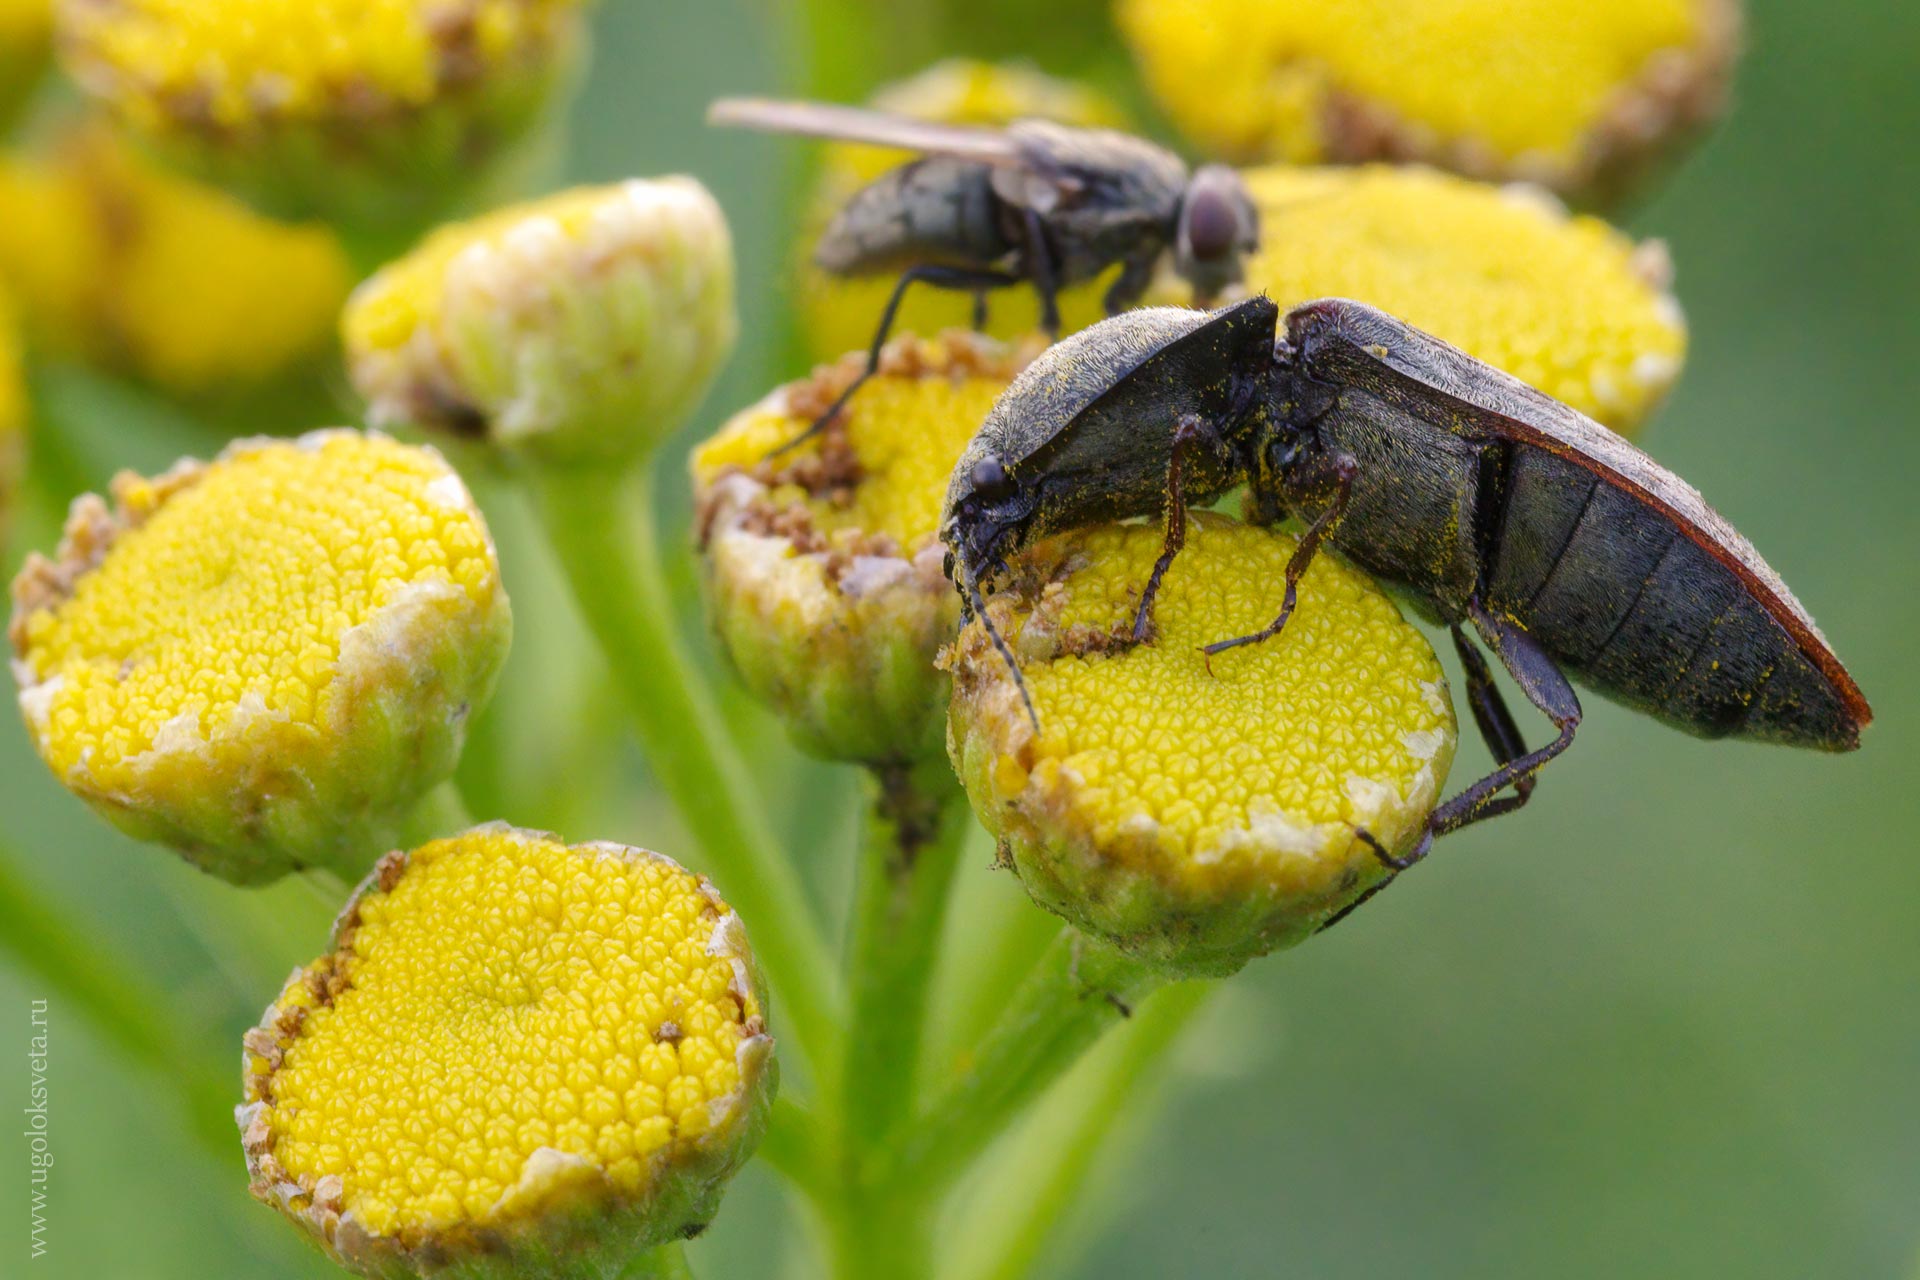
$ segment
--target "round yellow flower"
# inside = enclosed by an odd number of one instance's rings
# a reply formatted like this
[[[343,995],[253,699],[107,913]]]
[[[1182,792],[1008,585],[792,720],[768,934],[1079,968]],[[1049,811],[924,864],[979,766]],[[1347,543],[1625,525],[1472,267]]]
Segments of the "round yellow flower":
[[[345,1267],[367,1276],[455,1274],[481,1278],[611,1276],[638,1252],[705,1227],[728,1179],[757,1144],[777,1081],[763,994],[742,923],[708,883],[655,852],[604,843],[568,846],[555,837],[493,824],[383,859],[340,916],[330,953],[293,975],[245,1043],[245,1103],[238,1111],[254,1196],[284,1212]]]
[[[57,560],[32,556],[13,586],[12,643],[20,706],[36,747],[58,779],[129,833],[172,845],[200,867],[238,883],[260,883],[307,865],[358,877],[420,797],[451,774],[472,716],[486,701],[508,646],[512,620],[488,530],[457,475],[433,451],[340,429],[286,441],[237,441],[210,465],[187,461],[152,481],[125,472],[113,483],[114,508],[90,495],[76,502]]]
[[[41,156],[0,158],[0,277],[17,292],[32,336],[51,348],[121,369],[177,395],[204,399],[259,385],[316,360],[332,346],[335,319],[351,284],[350,266],[333,233],[317,224],[291,225],[268,221],[221,192],[157,169],[100,128],[69,133]]]
[[[125,122],[177,157],[281,212],[299,216],[321,213],[357,228],[416,224],[472,187],[491,161],[535,124],[583,37],[580,0],[56,0],[60,53],[73,78]]]
[[[1156,599],[1156,638],[1136,646],[1130,634],[1139,592],[1161,548],[1161,531],[1149,525],[1106,526],[1045,541],[1016,557],[1007,590],[989,600],[989,614],[1018,657],[1041,726],[1036,734],[1008,670],[978,621],[965,628],[949,659],[955,677],[948,748],[975,810],[1037,902],[1124,951],[1179,975],[1230,973],[1257,956],[1301,941],[1383,879],[1384,868],[1359,831],[1398,853],[1416,841],[1450,769],[1457,733],[1444,675],[1429,645],[1364,574],[1320,556],[1300,585],[1297,609],[1280,637],[1206,658],[1201,646],[1257,631],[1278,613],[1294,538],[1201,512]]]
[[[785,453],[769,456],[801,434],[864,367],[865,354],[851,355],[737,414],[691,456],[704,582],[715,630],[747,686],[781,715],[805,750],[825,757],[877,764],[913,760],[937,751],[948,682],[932,662],[958,627],[959,599],[943,574],[937,527],[949,472],[998,395],[1039,349],[1036,343],[1017,350],[956,330],[935,341],[903,336],[885,347],[880,371],[818,436]]]
[[[1740,40],[1738,0],[1616,0],[1603,4],[1570,4],[1555,0],[1314,0],[1117,0],[1117,17],[1153,92],[1183,130],[1215,153],[1242,160],[1269,158],[1304,163],[1382,159],[1426,161],[1480,178],[1525,178],[1573,195],[1611,196],[1720,112]]]
[[[1114,103],[1091,89],[1046,75],[1023,63],[989,63],[953,58],[878,91],[868,104],[876,110],[940,123],[997,126],[1025,118],[1046,119],[1083,127],[1125,128],[1126,116]],[[845,279],[828,275],[811,264],[812,246],[831,218],[857,189],[913,156],[896,150],[853,144],[828,145],[801,244],[800,312],[810,352],[821,361],[868,346],[894,283],[893,279]],[[897,327],[902,332],[935,333],[972,324],[972,296],[922,286],[910,290],[898,314]],[[987,333],[1010,340],[1035,330],[1039,322],[1039,306],[1031,289],[1008,288],[991,295]],[[1105,280],[1084,283],[1060,294],[1063,331],[1073,331],[1101,319]]]
[[[376,425],[412,424],[475,437],[551,461],[594,463],[631,456],[657,444],[695,406],[733,345],[737,330],[731,243],[725,218],[706,188],[691,178],[671,177],[575,189],[444,228],[355,290],[342,324],[351,372]]]
[[[1470,352],[1627,435],[1635,432],[1659,405],[1682,369],[1688,339],[1683,314],[1669,290],[1671,266],[1659,241],[1636,243],[1598,218],[1569,215],[1551,196],[1530,187],[1497,188],[1421,168],[1275,168],[1252,169],[1243,175],[1262,217],[1262,247],[1247,263],[1246,290],[1266,293],[1284,308],[1319,297],[1348,297],[1377,306]],[[1158,283],[1149,301],[1175,305],[1187,301],[1187,288],[1168,277]]]
[[[0,128],[4,128],[36,87],[51,50],[52,18],[52,0],[0,0]]]

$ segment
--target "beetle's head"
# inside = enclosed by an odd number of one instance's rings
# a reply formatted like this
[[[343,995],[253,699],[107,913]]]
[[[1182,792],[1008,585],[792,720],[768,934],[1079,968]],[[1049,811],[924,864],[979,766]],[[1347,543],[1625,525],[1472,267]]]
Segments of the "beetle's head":
[[[1242,281],[1245,257],[1259,248],[1259,214],[1237,171],[1218,164],[1202,166],[1189,180],[1180,205],[1174,248],[1175,269],[1193,288],[1198,304],[1209,305],[1227,288]]]
[[[1026,542],[1038,504],[1038,488],[1021,483],[993,443],[981,436],[975,438],[957,465],[950,484],[939,534],[946,548],[944,571],[962,597],[964,614],[980,621],[1011,671],[1037,732],[1038,720],[1012,652],[987,616],[982,584],[1004,568],[1008,556]]]

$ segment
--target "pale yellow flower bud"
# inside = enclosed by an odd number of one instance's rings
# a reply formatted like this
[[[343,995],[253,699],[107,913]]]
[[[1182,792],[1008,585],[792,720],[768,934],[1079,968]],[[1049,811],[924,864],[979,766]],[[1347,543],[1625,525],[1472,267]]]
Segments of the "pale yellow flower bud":
[[[702,1229],[715,1213],[727,1180],[757,1145],[777,1083],[772,1039],[765,1030],[765,998],[742,923],[709,883],[655,852],[603,843],[569,846],[554,837],[494,824],[383,859],[340,916],[330,953],[294,974],[245,1043],[245,1104],[237,1110],[254,1196],[280,1210],[345,1267],[363,1276],[454,1275],[480,1280],[611,1276],[638,1252]]]
[[[485,440],[543,461],[595,463],[629,458],[653,448],[694,408],[732,347],[737,332],[731,242],[724,216],[707,190],[692,178],[670,177],[575,189],[438,230],[412,253],[383,269],[354,293],[342,324],[351,372],[376,425],[412,424]]]
[[[1363,574],[1321,555],[1301,583],[1296,610],[1281,637],[1206,658],[1201,646],[1258,631],[1278,612],[1294,538],[1200,512],[1157,597],[1153,641],[1136,646],[1130,633],[1139,593],[1161,548],[1161,531],[1149,525],[1106,526],[1042,542],[1015,559],[1007,589],[989,600],[989,613],[1018,656],[1041,728],[1035,732],[1004,662],[978,623],[966,627],[949,660],[955,676],[948,749],[975,809],[1036,902],[1126,952],[1177,975],[1229,974],[1254,957],[1303,941],[1387,874],[1358,829],[1399,853],[1416,841],[1444,783],[1457,742],[1445,677],[1428,643]]]
[[[512,618],[487,528],[461,482],[435,452],[341,429],[284,441],[237,441],[210,465],[189,461],[150,481],[124,472],[113,484],[114,507],[89,494],[76,502],[57,559],[32,556],[13,586],[12,649],[21,710],[38,751],[61,782],[130,834],[171,845],[200,867],[237,883],[261,883],[308,865],[358,877],[423,794],[451,775],[472,717],[487,700],[509,644]]]

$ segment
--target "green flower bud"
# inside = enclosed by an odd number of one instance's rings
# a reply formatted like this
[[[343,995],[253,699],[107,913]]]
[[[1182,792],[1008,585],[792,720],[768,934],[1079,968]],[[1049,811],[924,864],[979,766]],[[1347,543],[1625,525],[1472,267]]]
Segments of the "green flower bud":
[[[988,612],[1017,655],[1041,726],[1036,734],[1005,665],[978,622],[964,630],[949,659],[955,677],[948,750],[976,811],[1036,902],[1125,952],[1179,977],[1227,975],[1255,957],[1302,941],[1384,879],[1385,870],[1358,830],[1398,853],[1417,841],[1450,767],[1457,733],[1443,673],[1429,645],[1364,574],[1322,555],[1300,584],[1297,607],[1281,637],[1205,658],[1203,645],[1260,630],[1279,612],[1294,538],[1201,512],[1157,596],[1153,642],[1136,646],[1130,634],[1139,593],[1162,547],[1161,530],[1143,525],[1101,527],[1042,542],[1016,558],[1008,589],[989,599]]]
[[[725,218],[707,190],[692,178],[672,177],[573,190],[436,231],[414,252],[383,269],[354,293],[342,323],[351,371],[377,425],[416,424],[486,441],[546,462],[594,463],[627,459],[655,447],[697,404],[737,336],[731,244]]]
[[[456,1275],[474,1280],[582,1280],[614,1275],[639,1252],[701,1230],[715,1214],[726,1182],[757,1146],[778,1083],[764,993],[741,922],[710,884],[657,853],[605,843],[568,846],[553,836],[492,824],[383,859],[342,912],[329,954],[294,974],[245,1042],[245,1104],[237,1109],[253,1194],[288,1217],[343,1266],[363,1276]]]
[[[90,494],[76,501],[56,560],[33,556],[13,585],[12,648],[21,710],[38,751],[61,782],[130,834],[173,846],[195,864],[236,884],[262,883],[309,865],[357,878],[421,797],[452,774],[472,715],[485,703],[509,645],[511,616],[489,532],[459,479],[434,451],[339,429],[287,441],[237,441],[209,465],[187,460],[153,481],[123,473],[113,484],[114,507]]]

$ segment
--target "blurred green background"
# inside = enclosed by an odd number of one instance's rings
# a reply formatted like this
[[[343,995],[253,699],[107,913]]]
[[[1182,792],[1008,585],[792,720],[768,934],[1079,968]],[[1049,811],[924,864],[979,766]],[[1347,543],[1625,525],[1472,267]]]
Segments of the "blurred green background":
[[[1751,5],[1749,46],[1731,119],[1628,219],[1633,231],[1669,240],[1694,338],[1687,374],[1642,443],[1695,484],[1761,548],[1814,612],[1876,707],[1878,722],[1851,758],[1692,740],[1592,699],[1578,749],[1552,768],[1527,812],[1446,841],[1430,864],[1323,941],[1248,969],[1183,1053],[1167,1104],[1083,1207],[1066,1273],[1089,1276],[1744,1277],[1920,1277],[1920,592],[1919,320],[1920,8],[1895,0],[1830,5],[1774,0]],[[570,180],[690,170],[711,185],[735,222],[744,340],[687,440],[790,375],[788,266],[804,149],[701,127],[703,104],[719,93],[804,89],[851,98],[945,53],[1029,56],[1046,70],[1089,76],[1150,116],[1099,4],[984,5],[960,22],[825,3],[803,11],[724,0],[689,6],[614,0],[601,8],[592,71],[571,115]],[[166,1073],[130,1063],[56,999],[51,1010],[54,1151],[48,1256],[28,1263],[25,1146],[0,1139],[0,1275],[105,1278],[334,1275],[245,1194],[237,1144],[223,1163],[194,1145]],[[36,855],[25,875],[178,1005],[187,1049],[238,1067],[238,1037],[290,967],[320,948],[329,910],[300,885],[240,896],[115,835],[54,787],[11,715],[0,718],[0,814],[10,841]],[[493,768],[502,817],[677,851],[676,824],[644,785],[644,764],[580,702],[499,744]],[[57,368],[40,376],[41,408],[86,442],[77,475],[97,487],[115,464],[153,468],[209,439],[125,387]],[[826,905],[844,900],[855,797],[845,772],[803,763],[745,707],[775,809]],[[493,498],[521,628],[507,688],[491,717],[508,725],[581,659],[563,598],[509,500]],[[775,1180],[752,1167],[693,1259],[707,1277],[799,1274],[794,1223]],[[28,1001],[48,989],[39,973],[0,969],[0,1115],[25,1104]],[[996,927],[1014,891],[981,851],[967,860],[959,931]],[[668,460],[669,519],[684,519],[677,451]],[[44,510],[18,541],[50,537]],[[555,788],[571,772],[605,785]],[[1483,762],[1464,750],[1456,781]]]

